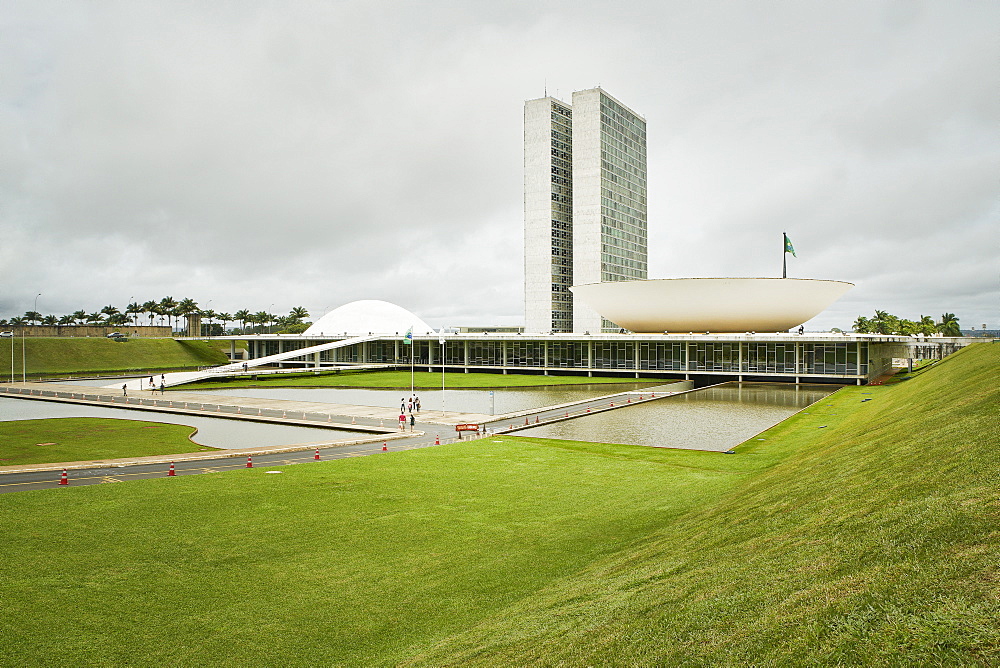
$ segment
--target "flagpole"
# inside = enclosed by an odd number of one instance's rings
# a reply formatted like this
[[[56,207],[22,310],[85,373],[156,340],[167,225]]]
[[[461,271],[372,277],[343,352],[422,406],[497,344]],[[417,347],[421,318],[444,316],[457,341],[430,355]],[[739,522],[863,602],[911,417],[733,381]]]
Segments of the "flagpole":
[[[787,252],[787,234],[783,232],[783,247],[782,254],[783,262],[782,279],[787,278],[787,258],[786,260]]]

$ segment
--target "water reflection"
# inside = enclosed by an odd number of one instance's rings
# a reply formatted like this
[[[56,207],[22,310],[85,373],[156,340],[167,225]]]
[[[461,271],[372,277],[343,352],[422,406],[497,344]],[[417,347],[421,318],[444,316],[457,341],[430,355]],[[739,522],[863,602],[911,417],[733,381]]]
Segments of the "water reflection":
[[[261,446],[301,444],[358,438],[358,433],[339,430],[282,425],[196,416],[61,403],[0,397],[0,421],[65,417],[89,417],[112,418],[187,425],[199,428],[193,439],[198,444],[227,449],[237,449]]]
[[[427,410],[493,414],[501,414],[581,400],[660,384],[665,381],[650,382],[551,386],[536,388],[499,388],[491,391],[482,389],[417,390],[416,395],[420,398],[422,409]],[[196,394],[219,394],[230,396],[248,397],[381,407],[396,409],[410,396],[409,390],[389,390],[358,388],[317,388],[241,388],[214,390],[199,390]]]
[[[640,405],[517,432],[521,436],[539,437],[597,442],[722,451],[726,451],[835,391],[837,386],[745,383],[730,383]]]

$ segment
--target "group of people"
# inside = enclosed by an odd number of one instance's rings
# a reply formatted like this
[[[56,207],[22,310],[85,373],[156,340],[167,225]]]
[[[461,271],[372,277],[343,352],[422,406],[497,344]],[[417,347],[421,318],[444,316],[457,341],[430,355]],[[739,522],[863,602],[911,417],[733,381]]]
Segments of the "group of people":
[[[157,388],[153,374],[148,378],[149,390],[155,392]],[[161,393],[165,393],[165,374],[161,374],[159,389]],[[127,396],[127,383],[122,386],[124,396]],[[146,381],[144,379],[140,386],[141,390],[144,386]]]
[[[399,419],[399,427],[400,431],[405,431],[405,427],[407,419],[407,412],[409,416],[410,431],[414,431],[415,421],[415,413],[419,413],[420,409],[420,401],[418,396],[412,395],[408,401],[406,398],[401,398],[401,405]]]

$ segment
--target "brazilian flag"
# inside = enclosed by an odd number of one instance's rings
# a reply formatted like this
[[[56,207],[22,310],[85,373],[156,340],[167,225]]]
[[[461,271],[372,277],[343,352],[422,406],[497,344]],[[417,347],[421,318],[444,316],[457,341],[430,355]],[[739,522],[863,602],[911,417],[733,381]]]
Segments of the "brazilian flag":
[[[790,240],[787,236],[788,235],[783,233],[784,239],[784,252],[791,253],[793,257],[797,257],[793,246]]]

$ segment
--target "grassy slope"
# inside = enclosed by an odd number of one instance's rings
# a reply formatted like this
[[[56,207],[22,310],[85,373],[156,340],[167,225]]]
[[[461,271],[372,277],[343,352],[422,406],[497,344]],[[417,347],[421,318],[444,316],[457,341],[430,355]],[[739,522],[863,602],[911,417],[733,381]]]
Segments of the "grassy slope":
[[[286,468],[281,476],[262,470],[0,495],[0,534],[6,538],[1,572],[0,664],[31,665],[70,655],[75,662],[141,665],[389,665],[393,664],[590,665],[855,663],[916,664],[996,663],[998,656],[998,452],[996,375],[1000,348],[985,344],[960,352],[917,378],[892,387],[848,388],[728,455],[514,438],[505,438]]]
[[[96,418],[54,418],[39,420],[24,420],[0,422],[0,465],[11,465],[94,460],[207,451],[215,449],[192,442],[189,437],[195,432],[194,428],[182,425],[128,420]]]
[[[372,371],[368,372],[354,372],[274,378],[260,377],[256,380],[238,380],[219,382],[205,382],[187,386],[187,389],[198,389],[244,387],[344,387],[399,388],[409,389],[411,378],[409,371]],[[475,373],[447,373],[445,378],[446,388],[462,388],[529,387],[552,385],[626,383],[641,383],[647,385],[657,385],[673,381],[620,378],[573,376],[557,376]],[[416,389],[441,389],[441,374],[430,372],[414,372],[414,382]]]
[[[159,370],[189,368],[227,363],[227,358],[221,351],[203,341],[178,341],[171,339],[131,339],[126,342],[117,342],[103,338],[38,338],[26,340],[27,375],[79,374],[139,370]],[[5,341],[0,344],[0,377],[7,378],[10,372],[10,343]],[[15,341],[14,364],[16,379],[21,377],[21,340]]]
[[[0,577],[2,664],[45,664],[58,654],[81,664],[182,665],[390,665],[503,611],[511,604],[643,538],[659,526],[721,494],[754,461],[710,453],[675,452],[627,446],[580,445],[556,448],[507,438],[285,468],[283,475],[268,475],[263,467],[230,473],[0,495],[0,534],[5,537],[4,568]]]
[[[793,664],[997,665],[1000,660],[1000,575],[997,556],[1000,546],[1000,427],[997,418],[1000,345],[981,344],[957,353],[917,378],[893,387],[847,388],[798,418],[783,423],[739,450],[747,459],[780,450],[788,457],[724,494],[718,501],[659,528],[644,544],[618,553],[443,644],[414,663],[623,665],[722,664],[788,665]]]

